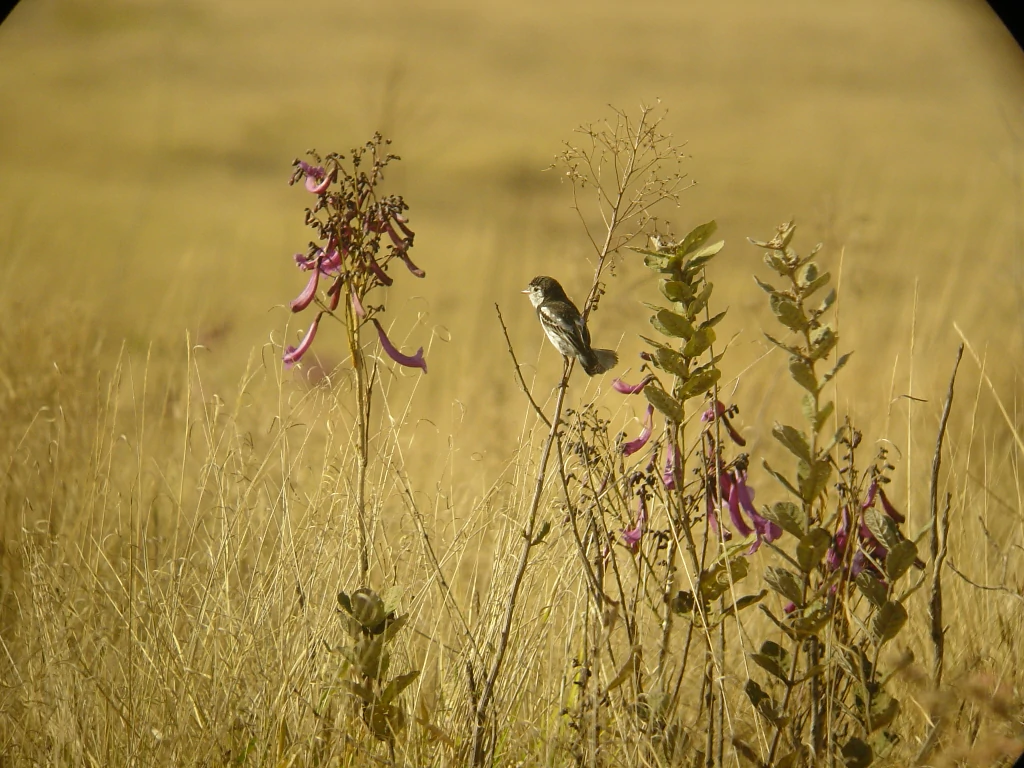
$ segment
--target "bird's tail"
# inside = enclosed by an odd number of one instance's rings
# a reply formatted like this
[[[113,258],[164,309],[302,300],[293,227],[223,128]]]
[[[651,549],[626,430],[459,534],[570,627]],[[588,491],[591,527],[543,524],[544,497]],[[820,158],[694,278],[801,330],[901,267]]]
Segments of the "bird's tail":
[[[588,375],[592,376],[604,373],[616,365],[618,361],[617,353],[612,350],[604,349],[592,349],[588,355],[581,355],[579,359],[585,371]]]

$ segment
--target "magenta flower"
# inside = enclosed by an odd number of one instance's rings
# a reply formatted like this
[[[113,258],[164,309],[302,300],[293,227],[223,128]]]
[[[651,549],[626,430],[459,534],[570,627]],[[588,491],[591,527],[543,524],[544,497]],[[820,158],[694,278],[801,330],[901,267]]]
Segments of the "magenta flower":
[[[626,443],[622,447],[623,455],[627,457],[642,449],[646,445],[650,438],[653,430],[653,406],[648,404],[644,421],[644,427],[640,435],[635,439]]]
[[[298,312],[304,310],[312,302],[315,297],[319,280],[320,270],[314,268],[306,286],[299,296],[290,303],[291,312]]]
[[[325,169],[321,166],[313,166],[303,161],[298,161],[298,165],[302,170],[305,176],[305,187],[310,193],[320,194],[328,189],[331,179],[331,175],[326,173]]]
[[[371,318],[371,322],[373,322],[376,327],[381,345],[387,354],[396,362],[406,367],[415,367],[420,368],[427,374],[427,364],[425,360],[423,347],[420,347],[415,355],[409,356],[402,353],[393,345],[379,322],[376,318]]]
[[[648,383],[654,379],[654,374],[647,374],[637,385],[631,385],[620,378],[613,379],[612,384],[613,389],[622,394],[636,394],[642,392]]]
[[[418,278],[425,278],[425,272],[413,263],[408,255],[407,251],[404,249],[396,249],[396,253],[404,262],[411,273]]]
[[[905,522],[905,516],[896,510],[889,500],[881,487],[878,490],[878,495],[882,503],[883,508],[887,515],[898,524],[901,524]]]
[[[370,269],[373,273],[383,285],[388,286],[393,285],[393,280],[383,269],[376,260],[372,254],[367,254]]]
[[[360,319],[364,319],[366,316],[366,312],[356,292],[354,286],[351,289],[351,297],[354,314]]]
[[[741,504],[740,499],[739,484],[735,482],[729,473],[722,473],[720,480],[723,499],[727,502],[730,519],[738,534],[745,538],[751,535],[754,531],[746,523],[740,511]]]
[[[630,550],[635,553],[638,549],[642,538],[647,517],[646,498],[642,490],[639,495],[639,499],[636,523],[632,529],[622,529],[622,535],[623,541]]]
[[[718,489],[710,486],[706,492],[709,522],[717,534],[719,525],[716,508],[718,490],[727,507],[730,520],[739,535],[744,538],[754,534],[755,539],[746,554],[751,554],[757,551],[763,542],[773,542],[782,536],[783,531],[778,525],[768,520],[759,514],[753,504],[754,490],[748,486],[745,466],[735,466],[719,474]],[[726,529],[725,534],[726,541],[731,537]]]
[[[322,314],[321,312],[316,317],[310,326],[301,342],[297,347],[291,346],[286,347],[283,359],[286,368],[289,368],[300,360],[310,347],[315,337]]]

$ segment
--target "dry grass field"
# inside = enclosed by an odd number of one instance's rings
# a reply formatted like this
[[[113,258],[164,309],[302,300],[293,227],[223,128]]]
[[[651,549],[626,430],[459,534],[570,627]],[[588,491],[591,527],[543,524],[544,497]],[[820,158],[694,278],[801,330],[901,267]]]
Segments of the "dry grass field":
[[[855,352],[829,395],[865,435],[866,458],[883,445],[894,467],[889,495],[907,516],[929,573],[929,487],[936,434],[958,343],[967,340],[944,450],[938,494],[951,494],[945,591],[946,661],[942,687],[929,683],[928,586],[907,599],[908,627],[884,649],[901,705],[894,747],[878,749],[874,764],[993,765],[1023,750],[1024,499],[1020,364],[1024,356],[1024,56],[981,1],[928,0],[840,2],[521,2],[24,0],[0,28],[0,734],[0,765],[451,765],[468,763],[480,683],[497,655],[547,429],[520,392],[494,305],[499,304],[528,386],[550,416],[560,366],[521,290],[535,274],[554,274],[581,304],[596,265],[563,174],[547,169],[577,126],[659,102],[693,185],[657,214],[678,236],[713,218],[726,247],[707,270],[727,347],[721,399],[738,405],[759,505],[786,497],[761,464],[794,462],[772,436],[773,423],[800,420],[799,391],[763,334],[776,321],[751,275],[770,276],[750,238],[769,239],[780,222],[796,217],[798,252],[823,242],[818,260],[837,284],[840,352]],[[642,682],[654,680],[665,605],[637,599],[634,633],[593,611],[559,485],[550,478],[538,513],[553,529],[531,552],[487,723],[488,760],[497,765],[751,765],[773,753],[771,728],[743,694],[755,645],[783,636],[756,610],[706,636],[723,748],[705,750],[704,661],[682,673],[672,751],[639,721]],[[390,751],[362,726],[347,680],[336,594],[360,587],[355,546],[351,388],[344,332],[324,326],[313,349],[336,385],[309,385],[311,363],[284,371],[281,348],[296,343],[311,318],[287,310],[304,283],[291,256],[310,241],[302,220],[309,193],[287,184],[293,160],[309,149],[346,152],[381,130],[402,158],[388,173],[385,190],[405,196],[424,280],[398,279],[387,295],[389,332],[403,350],[424,345],[431,372],[388,370],[377,394],[368,497],[374,545],[368,582],[408,614],[391,669],[422,671],[403,695],[409,721]],[[590,326],[597,345],[618,348],[622,377],[636,382],[658,284],[636,253],[622,252]],[[615,432],[638,433],[645,403],[575,372],[565,401],[573,409],[592,402]],[[607,700],[592,702],[593,735],[573,718],[577,669],[588,648]],[[663,554],[643,563],[614,540],[611,545],[637,595],[658,582]],[[632,645],[645,651],[626,684],[615,678]],[[675,630],[668,667],[677,664],[685,632]],[[755,575],[771,562],[764,549],[749,559]],[[833,749],[819,763],[842,765]]]

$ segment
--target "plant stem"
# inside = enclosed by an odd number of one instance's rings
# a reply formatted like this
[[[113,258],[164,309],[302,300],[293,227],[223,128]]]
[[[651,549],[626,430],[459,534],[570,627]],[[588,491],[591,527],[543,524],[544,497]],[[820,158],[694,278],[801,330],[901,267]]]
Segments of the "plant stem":
[[[565,361],[550,429],[542,452],[534,491],[523,536],[523,543],[501,625],[496,653],[476,707],[470,756],[470,766],[483,765],[484,755],[483,742],[484,728],[495,685],[502,669],[508,648],[515,608],[528,564],[530,552],[534,545],[534,530],[545,481],[548,462],[561,420],[561,416],[568,382],[574,362]]]
[[[359,575],[361,586],[368,586],[369,552],[369,541],[366,514],[366,482],[368,467],[368,443],[370,400],[364,359],[359,341],[359,321],[350,302],[346,302],[346,326],[351,358],[356,375],[356,429],[357,469],[356,492],[356,512],[358,535]]]

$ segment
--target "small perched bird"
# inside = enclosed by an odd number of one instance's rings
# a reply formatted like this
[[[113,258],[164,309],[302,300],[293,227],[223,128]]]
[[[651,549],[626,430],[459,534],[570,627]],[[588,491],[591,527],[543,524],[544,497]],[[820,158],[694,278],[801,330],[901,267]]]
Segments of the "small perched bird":
[[[523,293],[527,294],[537,313],[542,326],[549,340],[564,357],[577,359],[587,374],[591,376],[606,372],[618,362],[617,354],[612,350],[592,348],[589,331],[578,309],[567,296],[560,284],[551,277],[539,276],[533,279]]]

